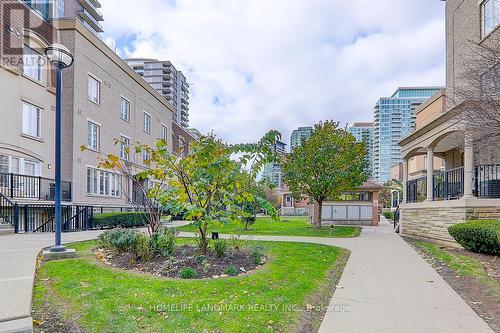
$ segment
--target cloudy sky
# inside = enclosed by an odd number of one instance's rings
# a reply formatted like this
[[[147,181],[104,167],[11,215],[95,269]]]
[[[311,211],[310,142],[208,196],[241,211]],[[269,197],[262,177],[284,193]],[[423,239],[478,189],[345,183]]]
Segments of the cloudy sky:
[[[184,72],[191,86],[190,125],[206,132],[213,130],[226,141],[237,142],[256,140],[269,129],[279,129],[287,142],[291,131],[296,127],[311,125],[323,119],[332,119],[347,123],[373,119],[373,107],[379,97],[391,95],[398,86],[444,84],[444,2],[435,0],[177,0],[103,0],[105,39],[116,46],[119,53],[126,57],[149,57],[172,61],[176,67]]]

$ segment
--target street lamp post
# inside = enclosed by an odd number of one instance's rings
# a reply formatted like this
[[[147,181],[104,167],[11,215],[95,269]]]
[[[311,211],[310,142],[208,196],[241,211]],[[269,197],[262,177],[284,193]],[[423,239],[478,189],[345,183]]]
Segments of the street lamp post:
[[[73,64],[74,59],[71,53],[65,46],[58,44],[53,44],[45,49],[45,54],[52,65],[56,70],[56,111],[55,134],[55,219],[55,245],[50,248],[50,252],[65,252],[66,248],[62,245],[61,238],[62,228],[61,203],[62,199],[61,192],[61,156],[62,134],[62,70],[69,67]]]

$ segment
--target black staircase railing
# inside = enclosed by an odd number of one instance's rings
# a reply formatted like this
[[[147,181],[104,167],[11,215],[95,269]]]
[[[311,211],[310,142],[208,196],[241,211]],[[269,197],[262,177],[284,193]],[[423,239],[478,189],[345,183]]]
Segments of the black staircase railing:
[[[464,193],[464,167],[453,169],[435,173],[433,175],[433,200],[451,200],[458,199],[462,197]]]
[[[0,218],[2,223],[6,223],[11,224],[17,234],[19,230],[19,208],[18,204],[13,202],[8,198],[1,193],[0,194]]]
[[[0,192],[4,194],[7,197],[11,198],[39,200],[53,201],[55,196],[55,180],[37,176],[22,175],[10,173],[0,173]],[[62,200],[68,202],[72,201],[71,182],[61,181]]]

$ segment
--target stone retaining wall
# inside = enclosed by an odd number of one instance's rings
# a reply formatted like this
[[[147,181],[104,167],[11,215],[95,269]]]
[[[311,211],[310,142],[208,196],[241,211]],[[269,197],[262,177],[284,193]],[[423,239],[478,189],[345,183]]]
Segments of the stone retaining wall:
[[[429,207],[428,205],[419,208],[417,203],[409,207],[402,207],[401,210],[400,220],[402,224],[402,235],[415,238],[432,241],[441,244],[449,246],[459,247],[459,245],[451,236],[448,232],[448,227],[458,223],[462,223],[471,219],[500,219],[500,206],[480,207],[467,207],[467,205],[455,207],[442,207],[447,204],[440,205],[436,202],[436,207]]]

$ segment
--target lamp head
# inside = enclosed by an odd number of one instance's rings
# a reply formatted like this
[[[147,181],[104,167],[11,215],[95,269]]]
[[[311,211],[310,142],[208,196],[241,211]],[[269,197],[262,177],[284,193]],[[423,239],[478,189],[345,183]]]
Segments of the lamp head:
[[[53,44],[45,49],[45,53],[48,59],[54,67],[58,67],[62,69],[70,67],[74,63],[74,58],[70,51],[64,46],[60,44]]]

